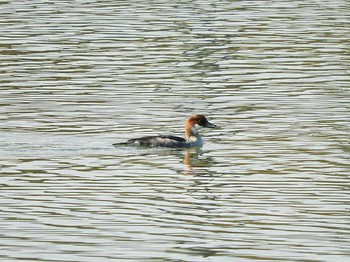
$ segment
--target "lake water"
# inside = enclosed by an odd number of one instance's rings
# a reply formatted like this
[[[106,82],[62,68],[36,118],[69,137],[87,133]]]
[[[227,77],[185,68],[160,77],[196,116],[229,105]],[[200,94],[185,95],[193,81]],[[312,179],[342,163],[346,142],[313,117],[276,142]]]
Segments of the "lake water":
[[[348,1],[337,0],[283,1],[49,1],[1,1],[0,24],[0,157],[0,231],[1,239],[0,258],[4,261],[296,261],[350,261],[350,255],[350,134],[350,6]],[[161,133],[183,135],[183,123],[191,114],[202,113],[221,128],[200,131],[205,143],[201,149],[159,149],[112,147],[113,143],[140,136]]]

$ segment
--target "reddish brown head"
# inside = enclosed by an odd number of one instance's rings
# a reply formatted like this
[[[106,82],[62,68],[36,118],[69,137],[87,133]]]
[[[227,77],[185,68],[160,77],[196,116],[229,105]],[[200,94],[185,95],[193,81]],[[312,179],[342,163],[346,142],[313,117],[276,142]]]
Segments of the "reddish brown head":
[[[194,115],[187,119],[185,126],[186,138],[187,136],[187,138],[191,136],[196,135],[197,131],[195,131],[201,128],[199,127],[214,128],[217,126],[208,121],[206,117],[203,115]]]

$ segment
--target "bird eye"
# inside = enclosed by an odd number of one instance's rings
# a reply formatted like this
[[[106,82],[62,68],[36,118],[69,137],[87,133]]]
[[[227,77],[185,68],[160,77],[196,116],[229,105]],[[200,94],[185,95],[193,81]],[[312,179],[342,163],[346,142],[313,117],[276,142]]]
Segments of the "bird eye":
[[[200,119],[199,124],[199,125],[204,126],[205,126],[207,121],[204,120],[206,119]]]

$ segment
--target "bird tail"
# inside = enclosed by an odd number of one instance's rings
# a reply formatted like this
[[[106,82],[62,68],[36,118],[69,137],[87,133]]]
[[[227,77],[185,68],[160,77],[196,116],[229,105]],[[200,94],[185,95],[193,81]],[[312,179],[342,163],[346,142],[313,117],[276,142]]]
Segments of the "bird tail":
[[[126,142],[119,142],[121,143],[117,143],[111,144],[116,147],[119,146],[123,146],[130,145],[130,143]]]

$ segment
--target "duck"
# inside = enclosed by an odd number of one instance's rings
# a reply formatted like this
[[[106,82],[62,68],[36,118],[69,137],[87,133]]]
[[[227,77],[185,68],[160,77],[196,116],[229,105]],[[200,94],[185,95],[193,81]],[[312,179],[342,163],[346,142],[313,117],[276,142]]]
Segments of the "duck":
[[[199,147],[203,146],[203,141],[198,131],[202,128],[216,128],[217,125],[210,123],[204,115],[200,114],[190,116],[185,123],[185,138],[172,135],[167,135],[145,136],[137,138],[133,138],[121,143],[116,143],[112,145],[117,146],[121,146],[119,145],[128,146],[156,147],[180,148],[184,148]]]

